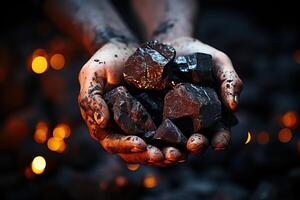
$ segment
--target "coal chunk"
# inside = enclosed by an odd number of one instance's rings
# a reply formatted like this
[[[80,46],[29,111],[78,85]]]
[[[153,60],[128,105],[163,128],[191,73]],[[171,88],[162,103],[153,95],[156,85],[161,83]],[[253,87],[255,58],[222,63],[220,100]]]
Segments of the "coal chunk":
[[[173,124],[171,120],[167,119],[165,119],[161,125],[158,128],[153,136],[153,140],[154,142],[158,142],[166,144],[180,145],[184,145],[187,141],[187,139],[183,133],[177,128],[175,124]]]
[[[110,109],[113,114],[114,120],[123,131],[127,134],[135,134],[139,135],[143,134],[148,131],[152,131],[156,129],[156,127],[150,115],[140,102],[133,97],[127,90],[125,87],[121,86],[112,90],[104,95],[104,98]]]
[[[135,95],[134,96],[146,109],[152,117],[153,120],[156,125],[159,125],[162,121],[163,103],[163,96],[161,95],[156,94],[152,94],[148,92],[143,92]]]
[[[167,87],[171,83],[168,76],[169,68],[172,64],[176,53],[174,48],[170,46],[164,44],[157,41],[150,41],[140,46],[133,55],[130,56],[126,62],[123,74],[123,77],[127,84],[132,85],[140,89],[146,89],[161,90]]]
[[[191,117],[193,124],[193,132],[197,132],[203,127],[205,128],[210,126],[220,120],[221,116],[221,103],[216,93],[212,88],[206,87],[202,87],[192,84],[186,83],[177,84],[177,85],[167,93],[164,99],[163,118],[164,119],[168,118],[172,120],[181,118],[186,120],[186,117]]]
[[[194,53],[194,54],[182,56],[179,56],[175,58],[174,62],[177,66],[170,69],[172,69],[174,74],[180,79],[193,83],[212,83],[214,82],[213,73],[213,67],[212,56],[208,54],[200,53]]]

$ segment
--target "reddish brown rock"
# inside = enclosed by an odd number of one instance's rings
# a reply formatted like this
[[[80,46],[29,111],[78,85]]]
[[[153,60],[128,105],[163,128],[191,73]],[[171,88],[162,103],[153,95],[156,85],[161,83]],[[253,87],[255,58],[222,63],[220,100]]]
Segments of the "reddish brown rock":
[[[113,114],[113,118],[120,128],[127,134],[132,134],[139,135],[143,134],[148,131],[152,131],[156,129],[156,127],[151,117],[147,111],[142,105],[139,101],[138,101],[129,93],[125,87],[121,86],[112,90],[104,95],[104,98],[110,109]]]
[[[191,118],[193,126],[193,132],[197,132],[203,127],[208,127],[220,120],[221,116],[221,104],[216,93],[212,88],[196,86],[197,85],[186,83],[181,83],[183,84],[178,84],[171,90],[167,93],[164,99],[164,103],[163,116],[164,119],[168,118],[172,120],[177,120],[182,119]]]
[[[182,56],[178,56],[174,61],[175,65],[177,66],[172,68],[173,72],[176,76],[182,80],[187,81],[193,83],[212,83],[214,82],[213,73],[213,67],[212,56],[208,54],[200,53],[194,53],[194,54]]]
[[[175,50],[173,47],[160,43],[157,41],[151,41],[142,45],[138,48],[134,54],[129,57],[125,64],[123,75],[124,80],[130,85],[132,85],[140,89],[146,89],[161,90],[167,87],[170,83],[167,72],[169,72],[168,68],[172,63],[175,57]]]
[[[158,128],[153,136],[154,143],[157,142],[167,144],[180,145],[184,145],[187,141],[187,139],[181,131],[177,128],[175,124],[173,124],[171,120],[167,119],[165,119],[161,125]]]

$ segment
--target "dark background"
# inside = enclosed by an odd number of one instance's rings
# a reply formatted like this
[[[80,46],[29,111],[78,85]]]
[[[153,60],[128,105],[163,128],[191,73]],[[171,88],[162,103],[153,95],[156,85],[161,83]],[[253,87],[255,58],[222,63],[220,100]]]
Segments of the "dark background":
[[[299,40],[300,28],[299,24],[300,14],[296,1],[267,2],[263,1],[223,1],[213,0],[201,1],[200,17],[197,23],[196,38],[227,53],[231,58],[238,73],[244,81],[244,89],[240,101],[240,108],[237,114],[240,123],[232,129],[232,145],[223,152],[215,152],[210,149],[203,155],[198,157],[191,157],[187,164],[160,169],[140,166],[136,171],[129,170],[117,157],[106,154],[97,143],[91,139],[81,118],[77,104],[77,95],[79,91],[77,75],[81,67],[88,58],[88,54],[77,44],[61,32],[44,16],[41,0],[25,1],[2,1],[0,8],[0,85],[1,91],[0,106],[0,181],[1,199],[138,199],[219,199],[230,200],[257,199],[261,200],[278,199],[299,199],[300,171],[300,142],[298,121],[300,94],[300,44]],[[62,153],[51,151],[47,146],[47,140],[40,144],[34,140],[37,123],[44,120],[48,127],[48,139],[52,137],[52,130],[61,122],[71,127],[71,136],[65,139],[66,148]],[[32,55],[35,50],[40,48],[45,49],[48,61],[54,53],[64,54],[66,62],[63,69],[55,70],[50,67],[46,72],[40,75],[33,73],[30,68]],[[47,161],[46,170],[40,175],[35,175],[31,170],[30,165],[34,157],[41,154]],[[123,15],[128,20],[125,3],[114,2]],[[249,144],[244,144],[249,130],[253,137]],[[280,135],[285,139],[288,132],[293,136],[284,142]],[[292,123],[283,122],[286,117]],[[130,27],[135,26],[129,20]]]

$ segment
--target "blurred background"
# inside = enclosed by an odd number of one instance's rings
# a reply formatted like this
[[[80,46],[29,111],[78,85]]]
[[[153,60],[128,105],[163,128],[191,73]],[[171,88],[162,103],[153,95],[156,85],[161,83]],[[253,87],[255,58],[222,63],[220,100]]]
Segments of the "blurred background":
[[[201,0],[200,18],[197,22],[196,38],[227,53],[231,58],[238,73],[244,82],[244,89],[240,101],[240,110],[236,113],[240,123],[232,129],[232,139],[231,146],[223,152],[215,152],[210,149],[204,154],[198,157],[190,157],[189,163],[161,169],[136,165],[126,165],[115,156],[109,155],[90,137],[80,115],[77,103],[77,97],[79,90],[77,75],[81,67],[89,57],[85,51],[67,36],[60,32],[43,13],[42,1],[33,0],[29,1],[2,1],[0,9],[0,88],[1,92],[0,105],[0,199],[128,199],[188,199],[238,200],[251,199],[255,200],[292,199],[300,199],[300,138],[299,134],[300,68],[300,29],[299,22],[300,16],[299,7],[292,0],[264,5],[262,1],[212,0]],[[245,144],[248,131],[252,136],[250,143]],[[122,2],[119,8],[126,8],[126,3]],[[121,9],[123,15],[126,15],[126,9]]]

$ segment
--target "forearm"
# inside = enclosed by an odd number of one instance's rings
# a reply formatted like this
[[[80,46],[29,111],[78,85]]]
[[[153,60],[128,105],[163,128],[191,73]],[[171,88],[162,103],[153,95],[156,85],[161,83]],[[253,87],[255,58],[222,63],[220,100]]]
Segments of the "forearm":
[[[132,3],[137,15],[139,16],[145,27],[145,34],[147,40],[152,39],[156,39],[162,41],[168,41],[175,38],[179,37],[188,36],[192,36],[194,31],[194,21],[196,17],[197,11],[197,0],[132,0]]]
[[[105,0],[46,0],[44,5],[46,13],[54,22],[58,27],[71,36],[86,48],[91,53],[93,53],[99,49],[104,43],[115,41],[127,43],[136,42],[136,39],[128,29],[109,1]]]

